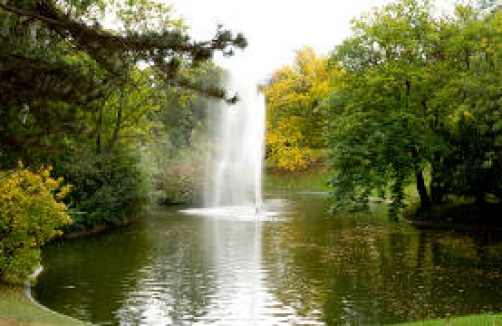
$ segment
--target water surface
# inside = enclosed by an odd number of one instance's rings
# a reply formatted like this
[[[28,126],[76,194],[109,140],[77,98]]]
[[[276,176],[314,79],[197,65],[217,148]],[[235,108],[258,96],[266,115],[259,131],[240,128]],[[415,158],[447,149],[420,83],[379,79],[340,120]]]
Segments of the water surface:
[[[393,224],[378,216],[326,215],[325,197],[317,194],[286,194],[274,193],[265,201],[266,211],[273,212],[260,221],[244,218],[206,216],[179,212],[179,208],[164,208],[148,214],[139,222],[128,228],[92,238],[65,242],[49,246],[44,253],[44,270],[35,289],[36,298],[52,309],[77,318],[104,325],[372,325],[482,312],[502,311],[502,245],[498,236],[490,233],[465,233],[438,231],[419,231],[404,223]]]

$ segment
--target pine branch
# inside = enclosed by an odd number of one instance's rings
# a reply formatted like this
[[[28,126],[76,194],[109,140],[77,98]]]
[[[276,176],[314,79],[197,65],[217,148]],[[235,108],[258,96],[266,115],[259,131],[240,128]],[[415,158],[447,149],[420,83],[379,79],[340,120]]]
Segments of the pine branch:
[[[159,33],[152,33],[119,35],[104,30],[98,26],[89,26],[82,22],[73,19],[59,10],[50,0],[39,0],[33,10],[22,9],[5,3],[0,3],[0,7],[6,11],[22,16],[28,17],[38,20],[65,39],[88,53],[94,60],[98,62],[111,72],[124,69],[114,69],[114,62],[120,58],[127,63],[129,61],[137,62],[141,60],[163,62],[168,58],[179,57],[185,55],[195,63],[210,59],[214,51],[221,51],[226,55],[232,55],[235,48],[243,48],[247,46],[247,40],[240,34],[235,35],[219,26],[215,36],[211,41],[197,42],[191,41],[189,36],[178,30],[166,30]]]

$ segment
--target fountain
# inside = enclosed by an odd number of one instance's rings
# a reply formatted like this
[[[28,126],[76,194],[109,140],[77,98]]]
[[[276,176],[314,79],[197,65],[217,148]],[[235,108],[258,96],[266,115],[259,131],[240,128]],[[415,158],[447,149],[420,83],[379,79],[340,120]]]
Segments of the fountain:
[[[199,215],[211,218],[204,220],[208,238],[212,239],[207,247],[213,247],[218,254],[214,256],[213,265],[220,284],[211,303],[212,311],[198,319],[201,323],[246,324],[254,325],[263,324],[263,308],[269,306],[273,306],[276,301],[268,292],[263,281],[265,277],[262,262],[261,223],[266,216],[273,216],[264,212],[262,194],[262,180],[265,133],[265,98],[258,90],[257,84],[247,83],[232,77],[225,87],[229,92],[238,92],[239,102],[233,105],[221,105],[211,108],[209,129],[208,146],[211,150],[208,156],[203,209],[189,209],[181,212],[191,215]],[[253,223],[238,223],[240,220]],[[245,257],[236,261],[235,257]],[[226,232],[229,227],[232,231]]]
[[[239,101],[232,105],[220,102],[209,109],[208,140],[208,156],[206,164],[204,198],[204,208],[182,210],[186,214],[209,216],[219,219],[246,220],[257,220],[274,214],[264,213],[262,195],[262,179],[264,152],[265,130],[265,99],[258,89],[257,83],[247,82],[242,81],[232,76],[227,75],[225,88],[231,93],[237,92]]]
[[[239,102],[233,105],[223,105],[213,109],[214,118],[210,132],[210,141],[214,151],[210,157],[206,176],[205,207],[245,207],[252,206],[257,211],[262,211],[262,169],[265,129],[265,103],[263,95],[257,90],[257,85],[241,81],[232,76],[226,88],[238,92]]]

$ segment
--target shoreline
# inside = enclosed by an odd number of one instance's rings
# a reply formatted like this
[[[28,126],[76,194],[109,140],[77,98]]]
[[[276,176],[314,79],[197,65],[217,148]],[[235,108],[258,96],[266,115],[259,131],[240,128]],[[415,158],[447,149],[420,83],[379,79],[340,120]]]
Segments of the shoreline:
[[[0,325],[3,326],[88,326],[92,324],[78,320],[63,314],[53,311],[28,297],[25,288],[5,285],[0,285]]]
[[[403,212],[402,216],[403,220],[419,229],[447,230],[460,231],[486,232],[491,231],[502,231],[502,221],[498,216],[500,211],[502,211],[502,203],[489,203],[482,205],[478,205],[474,203],[448,203],[433,208],[429,215],[417,214],[416,208],[410,208]]]

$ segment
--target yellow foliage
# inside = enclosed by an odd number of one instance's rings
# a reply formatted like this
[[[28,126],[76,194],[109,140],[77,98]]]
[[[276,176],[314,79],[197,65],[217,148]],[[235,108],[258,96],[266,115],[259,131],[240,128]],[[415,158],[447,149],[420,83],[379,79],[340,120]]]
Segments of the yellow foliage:
[[[66,205],[58,201],[68,193],[69,187],[60,187],[63,179],[55,179],[50,176],[51,168],[41,169],[37,174],[21,167],[17,170],[0,174],[0,280],[8,283],[21,284],[40,262],[40,247],[48,241],[62,233],[60,229],[64,226],[70,224],[73,220],[66,214],[67,209]]]
[[[278,168],[289,170],[295,170],[307,167],[310,163],[310,156],[311,148],[321,147],[323,143],[322,132],[325,121],[322,113],[318,106],[329,93],[331,80],[340,71],[329,66],[326,57],[316,55],[312,49],[307,47],[297,51],[296,60],[293,66],[285,66],[274,73],[269,84],[264,89],[267,105],[267,146],[269,159],[275,163]]]
[[[287,121],[277,126],[277,128],[270,128],[270,130],[267,134],[267,144],[269,152],[269,156],[274,162],[278,168],[292,171],[299,170],[308,167],[310,160],[310,148],[303,146],[304,136],[299,128],[300,124],[297,120],[302,119],[299,117],[292,117]]]

